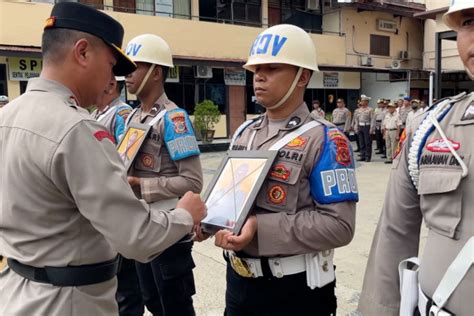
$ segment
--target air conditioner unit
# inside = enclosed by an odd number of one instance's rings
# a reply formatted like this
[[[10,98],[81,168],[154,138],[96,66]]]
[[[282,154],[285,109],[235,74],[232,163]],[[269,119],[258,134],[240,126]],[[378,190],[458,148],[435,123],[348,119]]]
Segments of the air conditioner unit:
[[[409,55],[408,56],[408,51],[400,51],[399,55],[399,59],[403,60],[407,60]]]
[[[317,10],[321,9],[319,7],[319,0],[306,0],[306,10]]]
[[[195,77],[198,78],[212,78],[213,76],[212,67],[208,66],[201,65],[197,65],[195,69]]]
[[[394,69],[400,69],[401,65],[401,64],[400,60],[392,60],[391,64],[391,68]]]
[[[367,55],[361,55],[360,58],[360,65],[362,66],[366,66],[370,67],[373,66],[372,59],[372,57]]]
[[[377,20],[377,30],[382,31],[390,32],[395,33],[397,32],[397,23],[393,21],[378,19]]]

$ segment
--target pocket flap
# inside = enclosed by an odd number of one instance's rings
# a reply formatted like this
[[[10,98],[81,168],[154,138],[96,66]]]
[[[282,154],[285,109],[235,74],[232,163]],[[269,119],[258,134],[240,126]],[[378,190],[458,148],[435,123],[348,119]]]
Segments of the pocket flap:
[[[418,194],[422,195],[427,194],[433,194],[450,192],[455,190],[459,185],[461,181],[462,177],[462,169],[448,169],[444,170],[440,169],[424,169],[420,171]]]

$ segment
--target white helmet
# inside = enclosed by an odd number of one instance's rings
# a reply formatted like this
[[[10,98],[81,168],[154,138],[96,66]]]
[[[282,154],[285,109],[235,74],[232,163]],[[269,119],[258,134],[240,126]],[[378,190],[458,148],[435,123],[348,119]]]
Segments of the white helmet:
[[[9,102],[9,100],[7,96],[5,95],[0,95],[0,102]]]
[[[250,50],[248,60],[243,67],[251,72],[255,72],[255,66],[260,64],[279,63],[292,65],[315,71],[318,71],[317,58],[315,46],[313,41],[309,34],[302,29],[296,26],[287,24],[281,24],[269,28],[258,35],[253,44]]]
[[[472,0],[452,0],[450,7],[448,12],[444,14],[443,18],[443,22],[450,28],[456,31],[459,29],[461,20],[461,15],[463,10],[472,9],[474,9],[474,1]]]
[[[168,44],[160,37],[156,35],[150,34],[144,34],[138,36],[134,38],[127,44],[126,51],[127,56],[135,62],[143,62],[174,68],[172,57],[171,50]]]
[[[313,40],[307,32],[297,26],[285,24],[281,24],[269,28],[259,34],[250,48],[249,55],[247,62],[243,67],[248,70],[254,73],[257,65],[265,64],[278,63],[292,65],[298,67],[298,71],[291,85],[283,98],[274,105],[265,105],[266,108],[272,110],[276,109],[285,103],[294,91],[304,69],[315,71],[319,71],[317,63],[316,51]]]

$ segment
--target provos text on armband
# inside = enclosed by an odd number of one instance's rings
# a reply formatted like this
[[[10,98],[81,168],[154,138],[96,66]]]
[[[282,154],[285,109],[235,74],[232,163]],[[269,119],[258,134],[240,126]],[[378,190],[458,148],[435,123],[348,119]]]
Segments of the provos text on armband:
[[[321,179],[323,186],[324,196],[330,196],[336,194],[358,193],[357,184],[355,176],[355,170],[351,168],[343,168],[339,169],[320,171]],[[339,192],[333,192],[335,188]]]

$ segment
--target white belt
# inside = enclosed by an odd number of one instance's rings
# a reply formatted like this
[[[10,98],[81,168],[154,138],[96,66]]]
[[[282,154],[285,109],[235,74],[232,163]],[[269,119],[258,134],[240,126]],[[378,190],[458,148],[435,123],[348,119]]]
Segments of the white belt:
[[[178,198],[170,198],[172,199],[167,199],[154,202],[149,204],[152,209],[163,210],[170,210],[175,208],[178,201]]]
[[[359,123],[359,126],[369,126],[372,124],[370,123]]]
[[[441,316],[452,316],[452,314],[444,310],[439,308],[435,305],[433,303],[427,314],[427,309],[429,301],[428,297],[422,291],[420,285],[418,288],[418,308],[421,316],[432,316],[430,315],[436,316],[434,315]]]

